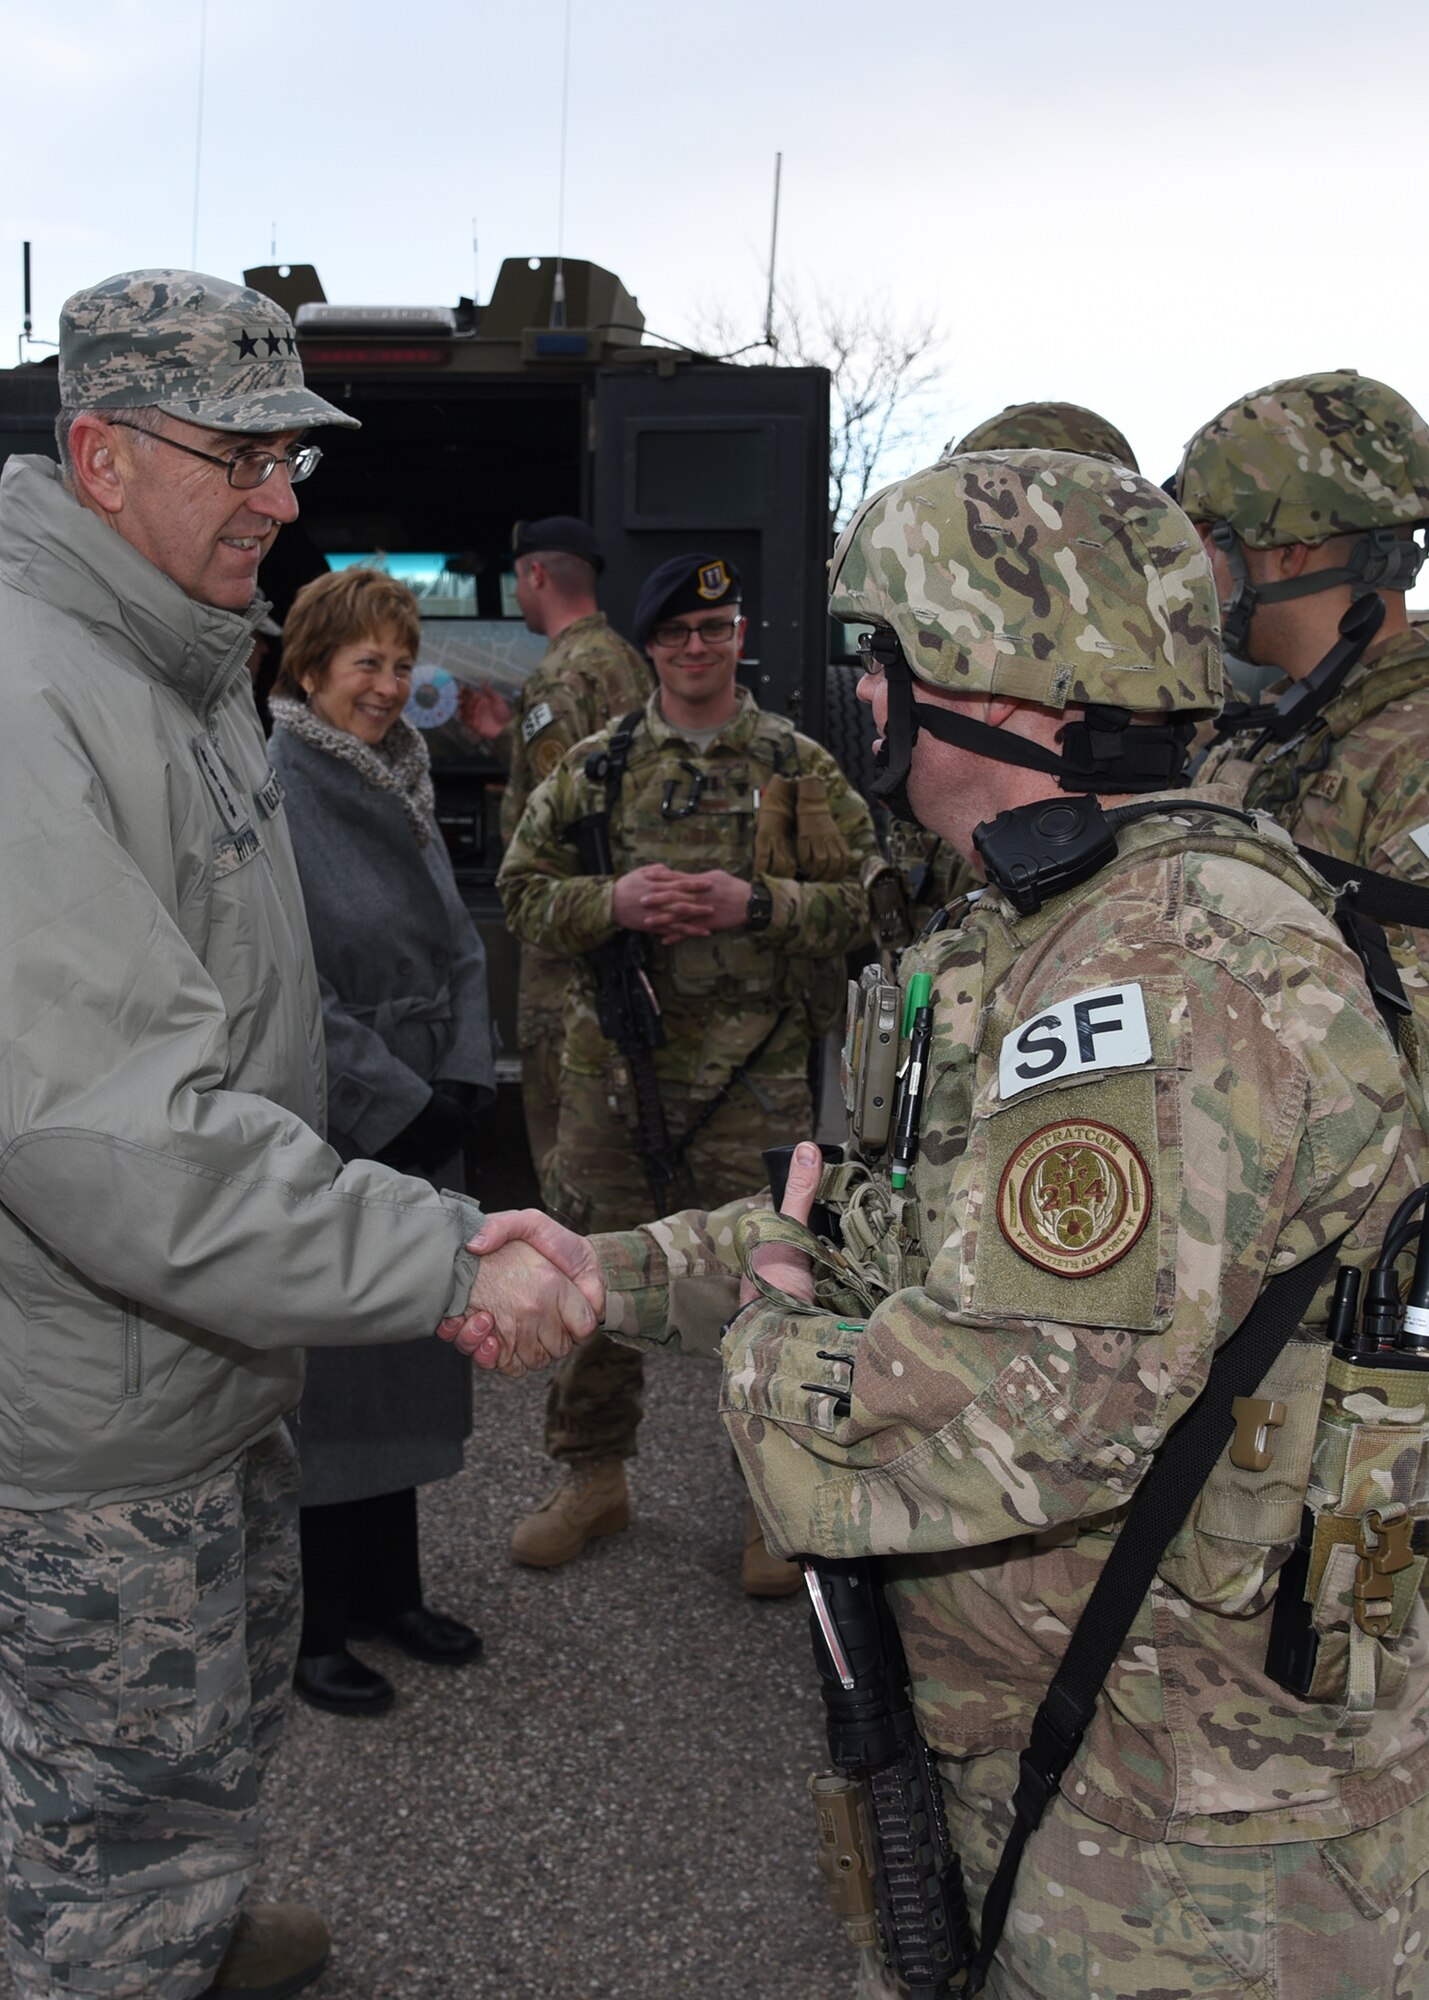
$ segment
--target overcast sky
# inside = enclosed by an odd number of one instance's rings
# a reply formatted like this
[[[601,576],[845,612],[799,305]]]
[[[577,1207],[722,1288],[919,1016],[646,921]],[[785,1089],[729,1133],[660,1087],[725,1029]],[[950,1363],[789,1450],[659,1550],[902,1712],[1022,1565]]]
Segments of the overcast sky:
[[[1016,7],[933,0],[911,9],[852,0],[573,0],[563,250],[616,270],[658,331],[684,337],[717,304],[754,332],[764,309],[774,154],[784,154],[780,275],[799,288],[939,314],[943,376],[914,459],[1011,401],[1056,396],[1097,407],[1125,430],[1146,471],[1164,477],[1189,432],[1236,395],[1275,376],[1349,364],[1391,381],[1422,408],[1429,399],[1421,98],[1429,32],[1426,0],[1203,0],[1184,8],[1115,0],[1023,0]],[[557,249],[564,0],[495,7],[484,0],[284,0],[262,7],[207,4],[196,202],[202,0],[56,0],[45,10],[0,0],[6,83],[0,131],[0,334],[11,361],[21,321],[21,239],[34,242],[36,333],[51,337],[68,292],[118,268],[175,263],[233,276],[271,257],[316,263],[331,300],[447,304],[473,289],[472,217],[484,299],[502,258]]]

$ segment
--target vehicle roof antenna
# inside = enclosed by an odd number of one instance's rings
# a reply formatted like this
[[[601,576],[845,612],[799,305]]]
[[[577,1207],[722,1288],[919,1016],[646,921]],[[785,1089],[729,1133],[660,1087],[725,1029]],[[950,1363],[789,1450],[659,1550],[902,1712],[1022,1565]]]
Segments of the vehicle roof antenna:
[[[199,213],[206,59],[207,0],[200,0],[200,29],[195,140],[193,202],[191,241],[191,268],[197,269],[197,253]]]
[[[773,200],[773,213],[764,334],[764,344],[777,355],[779,343],[774,329],[775,273],[782,160],[782,152],[776,152]]]
[[[553,281],[549,325],[553,328],[563,328],[566,324],[566,301],[563,256],[568,110],[568,95],[571,37],[571,0],[566,0],[565,9],[560,138],[557,247]]]
[[[18,360],[23,363],[27,346],[55,347],[58,343],[36,338],[33,334],[31,267],[31,241],[24,240],[22,246],[23,330],[19,338],[18,349]]]

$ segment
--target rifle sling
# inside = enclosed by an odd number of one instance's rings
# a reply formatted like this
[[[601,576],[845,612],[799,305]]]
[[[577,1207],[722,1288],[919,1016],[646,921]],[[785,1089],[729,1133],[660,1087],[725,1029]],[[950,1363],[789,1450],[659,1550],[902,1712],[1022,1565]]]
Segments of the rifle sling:
[[[1413,928],[1429,929],[1429,887],[1365,868],[1307,846],[1298,846],[1301,857],[1333,886],[1339,888],[1354,887],[1356,907],[1378,922],[1398,924]]]
[[[1138,1488],[1118,1536],[1089,1597],[1033,1723],[1028,1747],[1020,1754],[1020,1778],[1012,1802],[1014,1822],[984,1901],[973,1991],[980,1990],[1006,1921],[1021,1855],[1075,1755],[1103,1687],[1169,1544],[1184,1523],[1234,1430],[1233,1402],[1255,1392],[1297,1328],[1334,1264],[1341,1237],[1267,1284],[1252,1310],[1214,1356],[1203,1391],[1173,1429]]]

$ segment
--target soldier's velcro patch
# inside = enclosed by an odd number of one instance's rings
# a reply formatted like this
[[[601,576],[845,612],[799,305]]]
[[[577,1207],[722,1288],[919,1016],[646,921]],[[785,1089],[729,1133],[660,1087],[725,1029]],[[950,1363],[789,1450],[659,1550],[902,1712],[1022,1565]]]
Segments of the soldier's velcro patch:
[[[554,738],[537,745],[531,755],[532,768],[539,779],[546,779],[560,764],[564,754],[564,748],[560,741]]]
[[[968,1141],[972,1167],[986,1194],[979,1210],[970,1209],[960,1250],[960,1288],[974,1314],[1143,1331],[1162,1331],[1171,1321],[1176,1296],[1175,1259],[1182,1178],[1178,1078],[1175,1068],[1140,1068],[1054,1086],[1015,1099],[975,1122]]]
[[[1429,858],[1429,822],[1410,830],[1408,838],[1413,841],[1423,855]]]
[[[999,1088],[1004,1103],[1029,1088],[1086,1072],[1138,1066],[1151,1060],[1151,1043],[1142,987],[1134,981],[1091,991],[1040,1010],[1031,1020],[1018,1024],[1003,1041],[999,1061]]]
[[[550,725],[554,718],[550,704],[543,700],[534,705],[523,719],[521,726],[522,741],[529,745],[535,736]]]
[[[1123,1133],[1098,1121],[1074,1119],[1044,1125],[1021,1142],[1004,1167],[997,1195],[997,1219],[1003,1234],[1019,1254],[1040,1269],[1065,1277],[1088,1277],[1110,1268],[1132,1249],[1150,1215],[1151,1177],[1139,1151]]]

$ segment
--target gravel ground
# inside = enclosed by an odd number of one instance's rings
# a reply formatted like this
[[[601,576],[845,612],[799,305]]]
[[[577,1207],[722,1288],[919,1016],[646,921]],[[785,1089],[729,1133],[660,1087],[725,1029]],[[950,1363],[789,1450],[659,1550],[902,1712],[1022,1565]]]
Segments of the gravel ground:
[[[802,1599],[755,1603],[738,1589],[743,1500],[714,1411],[715,1369],[672,1356],[651,1362],[632,1528],[554,1574],[516,1570],[505,1555],[509,1525],[545,1492],[550,1472],[540,1448],[542,1386],[481,1381],[467,1472],[422,1494],[427,1600],[478,1625],[487,1638],[484,1660],[457,1671],[418,1666],[380,1642],[358,1648],[396,1682],[400,1700],[387,1717],[355,1722],[296,1706],[268,1796],[272,1825],[264,1892],[313,1902],[333,1924],[334,1955],[314,2000],[670,2000],[844,2000],[854,1959],[836,1929],[815,1866],[806,1774],[823,1760],[821,1714]]]
[[[359,1649],[396,1682],[400,1700],[387,1717],[355,1722],[296,1706],[269,1797],[272,1825],[266,1892],[313,1902],[329,1916],[335,1939],[332,1966],[313,1990],[317,2000],[627,2000],[841,2000],[851,1986],[853,1956],[835,1928],[815,1866],[806,1774],[823,1760],[821,1718],[803,1601],[752,1602],[737,1585],[744,1503],[714,1411],[715,1369],[673,1356],[651,1362],[631,1530],[596,1544],[565,1570],[543,1574],[514,1568],[505,1554],[510,1524],[545,1492],[550,1470],[540,1448],[542,1385],[480,1381],[467,1472],[422,1494],[427,1601],[477,1624],[487,1638],[484,1660],[463,1670],[420,1667],[380,1642]]]

